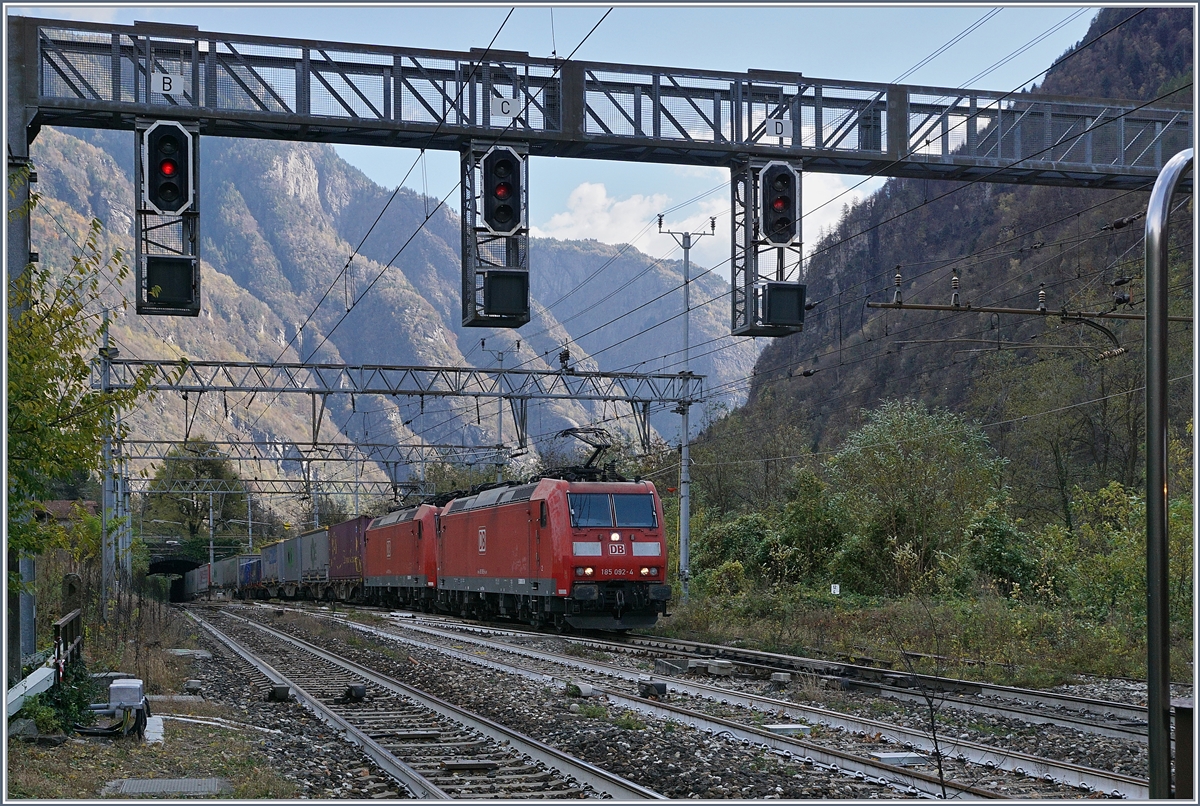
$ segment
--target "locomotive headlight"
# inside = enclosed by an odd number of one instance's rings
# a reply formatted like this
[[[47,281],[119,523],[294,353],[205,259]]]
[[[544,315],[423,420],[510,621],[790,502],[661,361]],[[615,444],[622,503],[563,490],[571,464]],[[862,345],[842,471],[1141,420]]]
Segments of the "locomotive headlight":
[[[656,567],[651,567],[650,570],[650,575],[653,576],[657,576],[660,570]]]
[[[576,567],[575,572],[577,576],[583,576],[585,571],[584,567]]]
[[[612,532],[610,535],[610,540],[615,542],[620,540],[620,532]]]
[[[591,567],[585,567],[583,570],[584,576],[591,577],[594,573],[594,569]]]
[[[649,576],[651,573],[651,569],[647,567],[643,567],[639,570],[642,576]]]

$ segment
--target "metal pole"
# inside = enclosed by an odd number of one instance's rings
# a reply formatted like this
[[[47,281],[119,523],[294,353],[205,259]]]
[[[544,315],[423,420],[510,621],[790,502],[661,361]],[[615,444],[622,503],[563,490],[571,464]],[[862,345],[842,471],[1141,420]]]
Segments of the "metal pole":
[[[502,427],[504,399],[501,397],[497,399],[498,405],[498,428],[497,446],[496,483],[502,482],[503,463],[502,458],[503,444]],[[503,351],[498,352],[499,368],[502,373],[505,355]]]
[[[689,419],[691,385],[689,381],[685,400],[675,411],[682,416],[680,486],[679,541],[679,576],[681,587],[681,600],[685,605],[688,600],[690,569],[690,454]],[[710,231],[686,232],[680,233],[662,229],[663,216],[659,215],[659,231],[672,236],[683,250],[683,281],[684,303],[683,332],[683,375],[690,375],[690,336],[689,332],[690,318],[690,252],[693,236],[699,237],[715,234],[715,219],[710,219]]]
[[[688,602],[690,571],[690,470],[689,403],[684,401],[681,405],[682,424],[681,447],[680,495],[680,563],[681,599],[684,604]],[[689,297],[691,232],[682,234],[684,307],[683,328],[683,373],[690,372],[689,335],[690,305]]]
[[[102,445],[103,476],[102,489],[102,513],[101,524],[102,528],[101,551],[102,570],[101,587],[101,619],[105,624],[108,620],[108,602],[112,587],[112,568],[113,564],[110,549],[110,514],[112,510],[112,470],[111,466],[112,450],[111,434],[106,430]],[[100,352],[101,368],[101,389],[103,393],[108,393],[110,385],[110,345],[108,323],[108,309],[102,311],[102,347]]]
[[[1194,149],[1188,149],[1174,156],[1163,169],[1153,188],[1147,210],[1145,234],[1146,264],[1146,453],[1147,621],[1148,727],[1149,749],[1149,792],[1151,800],[1171,798],[1170,741],[1169,635],[1167,496],[1167,348],[1168,224],[1171,200],[1179,180],[1192,168]]]
[[[209,523],[209,543],[208,548],[210,571],[211,576],[211,567],[214,561],[214,516],[213,493],[211,490],[209,493],[210,502]]]
[[[253,542],[252,527],[253,523],[252,518],[252,507],[251,496],[247,490],[247,502],[248,514],[247,518],[248,536],[248,552],[253,553]]]

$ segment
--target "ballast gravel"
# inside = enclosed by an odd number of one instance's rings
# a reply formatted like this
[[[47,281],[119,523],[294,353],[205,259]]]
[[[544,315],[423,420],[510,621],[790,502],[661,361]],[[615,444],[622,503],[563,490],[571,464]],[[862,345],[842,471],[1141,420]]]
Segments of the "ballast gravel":
[[[677,724],[653,721],[606,702],[568,697],[553,686],[464,664],[432,650],[357,636],[348,643],[342,630],[291,614],[282,617],[269,608],[237,611],[317,643],[390,676],[501,723],[675,799],[856,799],[912,797],[902,791],[734,741]],[[297,704],[263,703],[264,680],[228,651],[214,651],[213,660],[195,662],[205,696],[241,709],[249,722],[282,730],[283,736],[265,738],[259,745],[278,765],[280,772],[297,780],[308,798],[403,798],[409,795],[338,733]],[[945,735],[1143,777],[1146,763],[1145,745],[1093,736],[1052,725],[1032,725],[1005,718],[944,708],[939,711],[939,730]],[[920,728],[928,724],[929,711],[916,704],[881,700],[861,692],[823,691],[814,686],[795,685],[781,692],[762,680],[737,676],[717,679],[703,676],[704,682]],[[872,750],[898,750],[874,739],[837,730],[816,731],[822,744],[864,755]],[[1078,798],[1088,793],[1053,785],[1036,788],[1002,782],[988,785],[1015,797]],[[549,652],[580,654],[560,638],[513,637],[515,643]],[[619,653],[592,652],[593,659],[649,672],[653,660]],[[748,714],[707,700],[679,704],[749,724]],[[1089,696],[1103,696],[1103,681],[1089,681]],[[463,642],[457,649],[487,654]],[[956,775],[948,760],[947,775]]]

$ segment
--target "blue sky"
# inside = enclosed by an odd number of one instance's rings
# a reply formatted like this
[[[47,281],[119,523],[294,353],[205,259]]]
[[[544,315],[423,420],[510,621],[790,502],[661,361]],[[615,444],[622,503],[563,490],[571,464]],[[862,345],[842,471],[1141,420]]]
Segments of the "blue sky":
[[[723,6],[647,5],[440,5],[329,5],[197,6],[5,5],[8,14],[130,23],[147,20],[197,25],[201,30],[463,51],[486,46],[496,36],[494,48],[546,57],[575,55],[576,59],[743,72],[752,68],[797,71],[814,77],[959,87],[1005,91],[1024,87],[1085,33],[1098,7],[1013,5],[872,6],[845,4],[822,7],[747,3]],[[629,163],[540,158],[530,165],[530,213],[535,235],[632,243],[655,257],[678,252],[674,241],[649,226],[658,212],[703,196],[667,216],[668,228],[706,229],[709,216],[717,216],[717,237],[699,238],[691,258],[700,265],[714,265],[728,259],[728,173],[723,170]],[[421,164],[414,150],[339,146],[339,153],[381,185],[393,187],[411,170],[404,185],[457,206],[458,156],[450,152],[429,152]],[[873,179],[850,191],[862,178],[806,173],[803,205],[808,212],[841,193],[847,194],[804,218],[805,241],[812,244],[821,228],[834,222],[844,203],[879,186]],[[975,30],[910,74],[911,70],[976,24]]]

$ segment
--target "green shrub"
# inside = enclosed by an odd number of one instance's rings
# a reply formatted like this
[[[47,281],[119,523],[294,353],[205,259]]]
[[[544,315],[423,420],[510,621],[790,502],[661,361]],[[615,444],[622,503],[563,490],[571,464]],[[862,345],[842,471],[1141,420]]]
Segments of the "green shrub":
[[[990,501],[968,526],[965,531],[969,561],[974,570],[988,578],[1003,595],[1008,596],[1016,589],[1029,589],[1036,578],[1037,563],[1030,550],[1030,540],[1007,515],[997,501]]]

